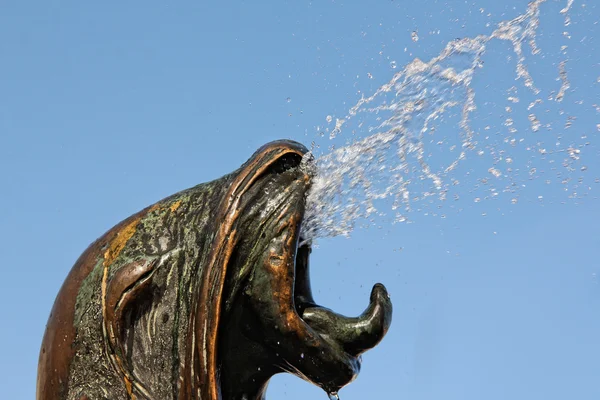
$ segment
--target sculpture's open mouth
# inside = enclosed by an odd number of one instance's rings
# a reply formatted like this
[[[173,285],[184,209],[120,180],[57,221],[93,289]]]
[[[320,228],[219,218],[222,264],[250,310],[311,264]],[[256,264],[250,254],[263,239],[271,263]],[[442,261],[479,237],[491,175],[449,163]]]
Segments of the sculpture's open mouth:
[[[285,371],[291,372],[321,387],[329,392],[335,392],[353,380],[360,368],[360,354],[376,345],[384,336],[391,322],[392,306],[385,287],[379,283],[374,286],[370,298],[370,304],[360,316],[352,318],[343,316],[316,304],[311,291],[309,271],[310,246],[303,243],[299,236],[301,225],[303,220],[306,194],[310,185],[311,176],[302,165],[302,155],[292,153],[270,160],[270,166],[247,189],[243,197],[243,215],[240,227],[245,236],[238,245],[236,259],[240,266],[238,271],[249,271],[247,294],[261,322],[263,335],[258,339],[274,353],[271,361]]]
[[[327,308],[317,305],[312,297],[308,272],[308,255],[310,249],[304,246],[297,250],[296,267],[296,280],[294,296],[296,311],[301,319],[328,345],[329,354],[321,354],[325,361],[339,362],[345,359],[343,368],[323,369],[318,372],[318,379],[309,379],[314,383],[322,387],[329,392],[334,392],[354,379],[360,368],[360,355],[367,350],[371,349],[381,341],[386,333],[391,322],[392,310],[391,302],[386,289],[382,284],[376,284],[371,291],[370,302],[366,310],[359,317],[348,317],[338,314]]]

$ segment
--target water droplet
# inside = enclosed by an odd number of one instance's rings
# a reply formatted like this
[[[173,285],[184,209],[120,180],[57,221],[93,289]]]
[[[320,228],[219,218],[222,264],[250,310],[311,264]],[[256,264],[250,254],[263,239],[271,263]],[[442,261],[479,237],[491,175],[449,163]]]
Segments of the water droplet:
[[[329,393],[328,394],[329,400],[338,400],[340,399],[338,393],[336,392],[331,392]]]
[[[291,98],[289,97],[287,97],[286,100],[287,103],[290,103],[291,102]]]
[[[531,124],[531,127],[532,131],[536,132],[540,130],[541,124],[540,122],[535,115],[534,113],[528,115],[528,118]]]
[[[334,118],[330,115],[327,115],[326,118],[327,123],[331,123],[333,119]]]
[[[500,177],[502,175],[501,171],[498,170],[494,168],[489,168],[488,171],[490,173],[494,176],[496,177]]]
[[[417,42],[419,39],[419,37],[417,31],[413,31],[411,34],[411,38],[413,42]]]
[[[303,360],[304,357],[304,353],[301,353],[300,356]]]
[[[393,69],[396,69],[397,68],[397,64],[396,61],[391,61],[390,63],[390,67]]]

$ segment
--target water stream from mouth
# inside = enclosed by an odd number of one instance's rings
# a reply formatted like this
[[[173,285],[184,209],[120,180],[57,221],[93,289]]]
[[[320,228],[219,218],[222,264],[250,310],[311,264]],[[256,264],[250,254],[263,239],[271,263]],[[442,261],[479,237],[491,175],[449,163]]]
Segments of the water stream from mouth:
[[[452,189],[458,185],[472,185],[473,201],[504,198],[511,204],[517,203],[525,180],[537,179],[542,163],[550,164],[554,175],[552,181],[563,185],[570,196],[580,196],[584,185],[576,175],[587,168],[580,162],[580,153],[588,143],[586,136],[561,138],[577,117],[563,112],[563,99],[571,92],[568,74],[566,46],[561,47],[560,60],[548,60],[536,42],[542,7],[547,0],[532,0],[522,14],[510,20],[500,22],[490,34],[456,39],[447,44],[437,56],[425,61],[416,58],[368,97],[364,96],[341,118],[326,116],[327,126],[320,129],[312,149],[314,179],[308,198],[302,237],[306,240],[350,234],[357,224],[373,225],[383,222],[403,222],[408,220],[411,211],[425,208],[442,209],[448,199],[456,199]],[[486,110],[485,95],[473,79],[485,70],[486,52],[496,51],[503,46],[508,47],[515,83],[506,93],[506,106],[490,109],[486,123],[478,108]],[[556,72],[557,87],[544,90],[537,88],[529,63],[533,60],[545,63]],[[465,173],[463,165],[467,159],[477,159],[475,183],[462,183]],[[560,12],[566,29],[571,23],[570,14],[574,0],[566,0]],[[528,128],[520,132],[515,121],[522,117]],[[498,120],[497,126],[489,126],[489,115]],[[560,39],[567,41],[571,37],[566,30]],[[328,147],[330,151],[319,153],[320,149]]]

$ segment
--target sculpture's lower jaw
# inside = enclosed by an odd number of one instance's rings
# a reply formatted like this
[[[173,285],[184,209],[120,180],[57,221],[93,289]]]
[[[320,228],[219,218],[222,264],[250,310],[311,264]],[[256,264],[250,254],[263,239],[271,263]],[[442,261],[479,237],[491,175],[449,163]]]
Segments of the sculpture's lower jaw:
[[[392,306],[388,293],[382,284],[376,284],[373,288],[368,307],[359,317],[348,317],[338,314],[327,308],[317,305],[312,296],[309,269],[309,247],[303,246],[293,249],[294,260],[293,281],[293,311],[291,319],[296,321],[296,332],[288,332],[287,337],[293,337],[301,342],[290,341],[280,344],[288,348],[282,355],[288,371],[321,387],[328,392],[336,392],[356,378],[360,370],[361,354],[379,343],[386,334],[391,322]]]
[[[296,248],[296,242],[293,238],[296,229],[285,229],[265,247],[263,261],[258,263],[252,279],[227,318],[222,330],[221,375],[228,392],[222,398],[226,400],[238,398],[261,399],[266,383],[272,375],[278,372],[289,372],[318,386],[329,393],[338,391],[356,377],[360,369],[360,354],[373,347],[383,338],[391,322],[392,308],[390,300],[383,285],[375,285],[369,305],[363,314],[354,318],[348,318],[316,304],[311,294],[308,261],[309,247]],[[241,358],[247,361],[242,364]]]
[[[348,317],[338,314],[327,308],[312,303],[298,304],[298,309],[303,310],[298,315],[304,322],[328,346],[323,346],[326,350],[321,352],[305,363],[301,362],[292,363],[297,369],[297,375],[304,378],[321,387],[329,393],[337,391],[354,380],[360,371],[362,353],[372,348],[380,342],[386,334],[391,322],[392,306],[388,293],[382,284],[376,284],[372,289],[369,306],[359,317]],[[319,371],[309,371],[318,365],[322,365]],[[300,297],[306,300],[306,295]]]

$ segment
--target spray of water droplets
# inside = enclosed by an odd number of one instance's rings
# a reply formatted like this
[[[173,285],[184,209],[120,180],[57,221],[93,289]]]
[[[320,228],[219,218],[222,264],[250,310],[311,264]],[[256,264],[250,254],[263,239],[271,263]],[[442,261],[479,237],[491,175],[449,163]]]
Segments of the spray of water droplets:
[[[535,0],[529,3],[525,13],[511,20],[502,22],[488,35],[457,39],[447,44],[440,54],[428,61],[414,59],[370,96],[361,98],[342,119],[327,116],[327,124],[333,127],[324,130],[332,140],[346,133],[346,144],[321,155],[313,154],[313,184],[307,199],[307,207],[302,235],[305,240],[342,235],[349,235],[357,223],[373,224],[375,220],[382,218],[392,222],[404,222],[416,202],[429,199],[446,200],[453,185],[460,183],[450,174],[470,153],[481,154],[485,152],[478,143],[479,132],[472,127],[471,118],[476,106],[473,78],[483,66],[483,56],[490,43],[499,41],[508,44],[514,56],[516,80],[535,98],[527,108],[529,124],[533,132],[544,127],[533,109],[542,102],[526,63],[524,46],[534,55],[540,52],[535,40],[539,24],[540,6],[547,0]],[[508,135],[504,140],[510,147],[519,142],[511,114],[513,106],[520,101],[515,89],[509,93],[504,125]],[[504,154],[496,158],[504,163],[485,168],[490,179],[500,178],[511,171],[512,159]],[[559,64],[558,76],[561,86],[553,100],[559,103],[570,89],[565,60]],[[449,154],[437,154],[433,158],[425,147],[432,144],[449,144]],[[436,132],[447,128],[449,121],[453,121],[454,141],[436,137]],[[569,0],[561,13],[565,15],[565,25],[570,21],[568,14],[574,0]],[[568,153],[570,157],[577,157],[577,148],[564,148],[551,151]],[[536,154],[544,154],[545,148],[533,149]],[[511,196],[511,204],[517,203],[517,196]]]

